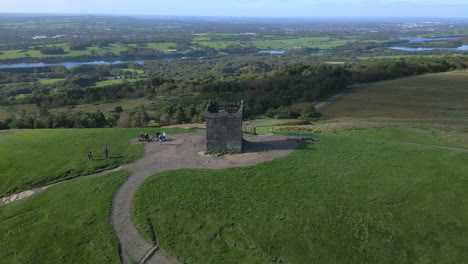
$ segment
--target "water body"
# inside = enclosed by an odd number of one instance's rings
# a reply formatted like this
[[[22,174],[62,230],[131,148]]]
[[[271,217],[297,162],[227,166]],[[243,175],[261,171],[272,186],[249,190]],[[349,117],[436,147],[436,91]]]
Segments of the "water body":
[[[410,42],[414,42],[431,41],[447,40],[454,39],[461,39],[461,37],[448,37],[430,38],[421,38],[403,37],[398,38],[401,40],[408,40]]]
[[[412,51],[421,51],[440,50],[445,50],[464,51],[468,51],[468,45],[464,45],[457,48],[436,48],[438,47],[432,48],[425,48],[417,47],[419,48],[403,47],[389,47],[387,48],[397,50]]]
[[[6,64],[0,64],[0,69],[5,68],[22,68],[35,67],[56,66],[64,66],[68,69],[70,69],[79,65],[110,65],[123,63],[134,62],[139,64],[143,64],[145,62],[142,60],[135,60],[133,61],[120,61],[108,62],[104,61],[82,62],[65,62],[49,64],[43,63],[28,63]]]
[[[270,50],[268,51],[260,51],[257,53],[262,53],[277,54],[282,54],[286,52],[282,50]]]

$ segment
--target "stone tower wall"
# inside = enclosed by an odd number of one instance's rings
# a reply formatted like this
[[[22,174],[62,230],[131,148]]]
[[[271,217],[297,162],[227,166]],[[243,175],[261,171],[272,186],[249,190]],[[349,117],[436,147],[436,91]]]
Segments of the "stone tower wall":
[[[210,103],[209,103],[206,110],[206,151],[209,152],[217,151],[222,152],[242,152],[243,147],[242,126],[242,102],[237,112],[232,113],[221,108],[219,111],[215,108],[210,108]]]

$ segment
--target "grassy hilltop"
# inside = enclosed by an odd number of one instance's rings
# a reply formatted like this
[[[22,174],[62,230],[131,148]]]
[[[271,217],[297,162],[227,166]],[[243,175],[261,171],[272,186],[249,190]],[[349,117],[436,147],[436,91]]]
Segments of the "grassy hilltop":
[[[468,153],[415,143],[468,149],[466,107],[461,100],[468,97],[468,91],[463,84],[468,78],[467,74],[454,72],[427,75],[364,85],[329,107],[324,113],[327,119],[311,125],[300,125],[296,122],[272,120],[251,121],[251,125],[263,126],[259,131],[268,131],[268,126],[281,133],[314,133],[321,141],[303,143],[299,149],[287,157],[249,167],[217,170],[179,170],[162,172],[152,177],[141,186],[134,200],[135,219],[142,234],[150,240],[155,233],[163,249],[184,263],[467,263],[468,200],[466,183],[468,172]],[[52,263],[72,259],[77,263],[119,263],[118,246],[109,219],[112,197],[127,175],[125,171],[96,177],[75,180],[52,187],[40,194],[0,207],[0,258],[7,263]],[[3,195],[118,166],[143,155],[142,145],[130,145],[129,140],[143,130],[138,129],[96,129],[12,130],[0,132],[0,188]],[[102,160],[102,149],[108,145],[111,159]],[[86,157],[87,151],[93,151],[96,161],[89,162]],[[185,131],[176,129],[163,129],[169,134]]]
[[[301,148],[287,157],[251,167],[216,170],[188,170],[164,172],[153,176],[139,190],[134,201],[135,216],[140,229],[149,240],[155,232],[161,246],[184,263],[460,263],[467,262],[468,199],[466,183],[468,172],[468,153],[415,143],[468,148],[466,105],[462,99],[468,98],[468,90],[464,84],[468,79],[467,73],[445,73],[427,75],[364,85],[328,108],[323,114],[330,119],[311,125],[272,126],[277,131],[315,133],[322,141],[302,144]],[[257,124],[275,123],[262,121]]]

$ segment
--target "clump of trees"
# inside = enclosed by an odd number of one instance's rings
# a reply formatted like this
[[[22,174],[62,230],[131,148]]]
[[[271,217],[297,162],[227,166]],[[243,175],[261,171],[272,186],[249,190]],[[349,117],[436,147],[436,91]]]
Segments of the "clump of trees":
[[[65,112],[53,114],[44,108],[37,113],[35,112],[27,114],[23,113],[21,117],[11,117],[3,121],[0,121],[0,129],[23,129],[58,128],[96,128],[119,127],[137,127],[146,126],[153,117],[145,111],[141,109],[139,109],[124,111],[122,107],[118,106],[113,111],[106,113],[99,111],[89,113],[79,112]]]
[[[43,47],[45,48],[41,48],[40,53],[46,55],[60,55],[65,53],[64,49],[61,47]]]

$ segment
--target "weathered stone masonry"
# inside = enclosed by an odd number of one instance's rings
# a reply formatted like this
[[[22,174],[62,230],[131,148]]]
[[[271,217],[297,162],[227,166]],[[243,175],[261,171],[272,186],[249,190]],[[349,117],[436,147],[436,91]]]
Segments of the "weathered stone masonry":
[[[233,104],[226,104],[224,103],[220,104],[209,102],[206,109],[206,151],[209,152],[217,151],[222,152],[242,152],[243,148],[242,125],[242,112],[243,104],[242,101],[239,105]]]

